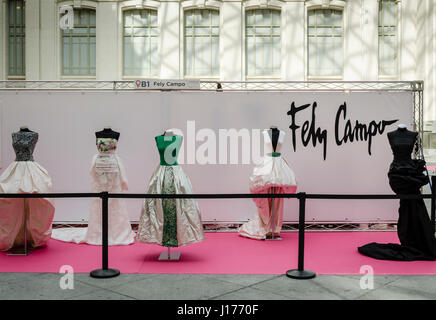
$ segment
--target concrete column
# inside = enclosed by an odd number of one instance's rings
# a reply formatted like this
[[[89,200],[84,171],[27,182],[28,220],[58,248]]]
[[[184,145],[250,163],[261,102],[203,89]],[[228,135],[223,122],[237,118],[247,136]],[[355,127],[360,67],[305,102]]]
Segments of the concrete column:
[[[99,2],[96,11],[96,80],[115,80],[119,78],[119,74],[118,43],[119,45],[118,36],[118,4],[113,2]]]
[[[429,32],[429,38],[428,40],[429,44],[427,50],[428,60],[428,64],[426,69],[426,73],[428,77],[427,83],[424,87],[428,95],[423,98],[425,99],[424,120],[436,120],[436,105],[435,101],[436,97],[436,74],[435,70],[436,66],[436,52],[435,54],[436,46],[436,5],[433,1],[429,1],[429,18],[428,23],[426,27]]]
[[[436,41],[434,31],[436,27],[436,6],[432,0],[424,0],[417,3],[417,23],[416,44],[417,48],[416,61],[416,78],[419,80],[424,80],[424,121],[436,121],[436,113],[434,100],[436,97],[435,91],[436,75],[433,71],[436,66],[436,56],[434,52],[436,48]]]
[[[239,81],[243,80],[244,70],[245,66],[243,61],[244,51],[243,40],[242,36],[243,32],[243,10],[241,2],[223,2],[220,14],[221,18],[220,49],[220,70],[221,80],[226,81]]]
[[[180,38],[180,6],[178,2],[162,2],[158,12],[158,21],[160,21],[160,62],[161,66],[160,77],[166,79],[164,78],[174,79],[183,78],[183,74],[181,70],[180,51],[180,41],[183,41]]]
[[[419,1],[417,4],[417,18],[416,31],[419,36],[420,37],[416,37],[416,45],[417,49],[416,54],[416,58],[417,62],[416,67],[416,78],[419,80],[424,80],[425,70],[425,59],[426,53],[425,55],[426,45],[426,35],[427,31],[425,27],[425,19],[426,1]]]
[[[39,66],[40,58],[40,0],[36,0],[28,1],[25,2],[25,60],[26,76],[26,80],[39,80],[40,74],[40,64]]]
[[[6,66],[7,58],[6,60],[7,52],[7,47],[6,43],[7,35],[6,24],[7,18],[6,11],[7,13],[6,2],[5,0],[0,0],[0,21],[4,22],[0,24],[0,80],[6,80]]]
[[[432,120],[436,120],[432,106],[433,106],[434,92],[434,82],[432,76],[432,53],[433,47],[432,34],[433,27],[432,15],[433,8],[431,0],[425,0],[419,2],[417,9],[418,13],[417,33],[418,31],[417,44],[418,49],[417,52],[417,76],[420,80],[424,80],[424,121]]]
[[[58,80],[60,70],[58,53],[60,52],[59,25],[58,26],[59,16],[55,0],[50,0],[48,1],[42,1],[40,5],[40,12],[41,16],[40,27],[40,48],[41,52],[40,61],[40,80]]]
[[[362,39],[361,41],[362,45],[362,63],[360,67],[361,69],[361,80],[374,81],[378,80],[378,0],[363,0],[362,13],[362,33],[361,31]]]
[[[404,80],[416,80],[416,58],[417,46],[416,44],[417,30],[416,26],[417,22],[417,1],[403,0],[398,3],[399,13],[400,18],[399,23],[400,31],[401,35],[398,40],[399,64],[399,79]]]
[[[361,13],[361,1],[347,1],[343,14],[344,28],[344,63],[343,80],[352,81],[360,80],[364,71],[362,60],[362,39],[361,20],[362,22]]]
[[[305,66],[307,66],[305,54],[305,34],[306,36],[305,27],[305,7],[304,2],[287,2],[282,9],[282,49],[281,53],[282,57],[282,80],[303,81],[305,80]]]

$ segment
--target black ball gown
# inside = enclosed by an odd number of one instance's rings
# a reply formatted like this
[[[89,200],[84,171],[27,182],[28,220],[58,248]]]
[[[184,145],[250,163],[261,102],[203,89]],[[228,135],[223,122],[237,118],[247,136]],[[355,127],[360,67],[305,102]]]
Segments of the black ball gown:
[[[386,244],[372,243],[367,244],[358,248],[360,253],[373,258],[383,260],[411,261],[416,260],[436,260],[436,246],[435,231],[428,214],[423,199],[400,199],[399,216],[397,227],[397,232],[401,245],[390,243]],[[411,154],[416,143],[418,134],[405,129],[400,128],[387,134],[393,152],[394,158],[390,166],[388,174],[389,183],[393,191],[397,194],[420,194],[420,188],[429,182],[428,176],[424,174],[425,161],[420,159],[412,159]]]

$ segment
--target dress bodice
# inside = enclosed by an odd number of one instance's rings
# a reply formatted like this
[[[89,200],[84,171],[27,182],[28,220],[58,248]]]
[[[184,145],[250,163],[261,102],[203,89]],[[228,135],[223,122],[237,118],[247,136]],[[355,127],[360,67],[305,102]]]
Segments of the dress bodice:
[[[280,131],[276,147],[274,148],[272,140],[268,132],[268,130],[264,130],[263,132],[264,138],[264,146],[265,154],[269,155],[270,156],[280,156],[281,149],[285,134],[285,132],[280,130]]]
[[[411,155],[413,151],[416,141],[417,137],[417,133],[406,130],[399,130],[401,129],[388,133],[388,137],[391,148],[393,152],[394,160],[411,160]]]
[[[182,136],[180,135],[170,136],[166,136],[156,136],[155,138],[160,157],[160,165],[169,166],[178,165],[177,159],[181,147],[182,141]]]
[[[97,138],[96,141],[97,148],[99,153],[96,158],[95,163],[95,169],[97,174],[119,173],[119,166],[118,161],[115,154],[117,146],[118,140],[114,138]]]
[[[96,141],[96,143],[99,154],[103,155],[108,154],[114,154],[116,150],[118,141],[114,138],[97,138]]]
[[[12,133],[12,145],[16,154],[16,158],[15,161],[34,161],[33,154],[36,144],[38,140],[38,133],[31,131],[21,131]]]

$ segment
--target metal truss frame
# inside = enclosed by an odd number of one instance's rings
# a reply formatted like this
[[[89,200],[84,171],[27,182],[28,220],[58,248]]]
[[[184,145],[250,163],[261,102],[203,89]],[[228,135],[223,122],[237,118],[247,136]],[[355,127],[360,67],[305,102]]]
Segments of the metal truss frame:
[[[413,104],[414,130],[419,133],[420,142],[414,152],[415,158],[422,158],[423,152],[423,101],[424,81],[417,81],[200,81],[200,89],[178,89],[152,90],[156,91],[188,91],[245,92],[267,91],[272,92],[397,92],[411,92],[413,96]],[[145,92],[150,90],[137,89],[135,80],[108,81],[88,80],[38,81],[16,80],[0,81],[0,96],[2,91],[139,91]],[[306,222],[306,229],[316,231],[371,230],[393,230],[396,226],[390,222],[386,223],[378,222]],[[235,231],[241,222],[212,221],[204,223],[207,231]],[[298,231],[298,224],[284,222],[283,231]],[[56,226],[67,226],[72,227],[86,224],[86,222],[58,222]]]

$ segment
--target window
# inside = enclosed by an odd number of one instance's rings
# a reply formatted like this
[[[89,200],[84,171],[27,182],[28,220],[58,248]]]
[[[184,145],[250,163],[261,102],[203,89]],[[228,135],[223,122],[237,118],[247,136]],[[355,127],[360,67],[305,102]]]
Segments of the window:
[[[263,9],[247,10],[246,13],[246,76],[251,77],[262,76],[279,77],[281,68],[281,48],[280,11],[276,10]]]
[[[124,76],[157,76],[159,72],[158,55],[158,34],[157,11],[153,10],[130,10],[124,11],[123,32],[123,68]]]
[[[330,9],[317,9],[308,11],[308,77],[342,77],[343,71],[343,38],[342,11]]]
[[[21,77],[25,76],[25,9],[23,0],[8,0],[8,52],[8,75],[14,77]]]
[[[96,72],[96,19],[95,10],[87,9],[74,9],[74,27],[72,30],[68,29],[62,31],[62,75],[67,76],[95,76]]]
[[[397,73],[397,6],[395,0],[380,0],[379,3],[378,29],[379,49],[378,53],[379,57],[379,75],[384,76],[395,76]]]
[[[219,11],[206,9],[194,9],[185,11],[184,20],[184,70],[185,76],[219,76]]]

